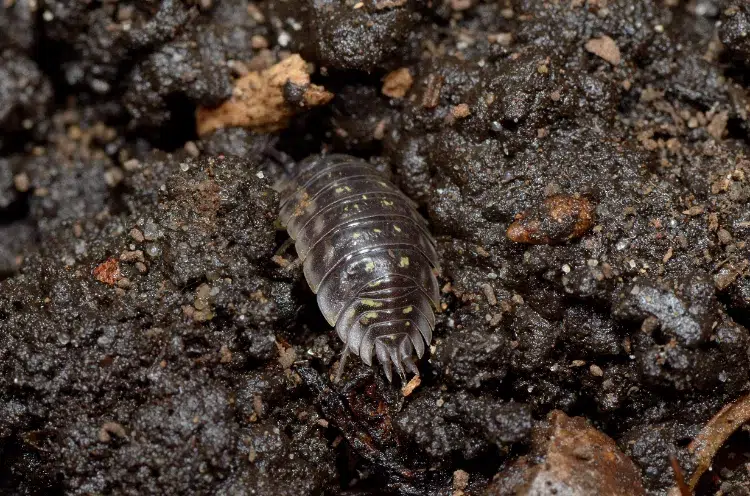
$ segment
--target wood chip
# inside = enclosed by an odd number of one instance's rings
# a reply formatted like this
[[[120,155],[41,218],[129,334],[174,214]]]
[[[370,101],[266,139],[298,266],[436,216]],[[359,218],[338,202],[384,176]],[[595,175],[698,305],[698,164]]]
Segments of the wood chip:
[[[673,254],[673,248],[670,246],[667,251],[665,255],[663,257],[663,263],[666,263],[672,258]]]
[[[593,376],[598,377],[602,377],[604,374],[603,370],[597,365],[595,364],[591,364],[589,368],[590,374]]]
[[[701,206],[699,206],[695,205],[697,206],[692,206],[688,209],[682,212],[685,215],[692,216],[696,216],[701,214],[704,212],[704,208]]]
[[[432,73],[427,77],[426,88],[422,98],[422,106],[426,108],[435,108],[439,104],[440,94],[444,79],[442,75]]]
[[[496,296],[492,287],[489,283],[484,283],[481,287],[487,300],[490,305],[497,305],[498,301]]]
[[[455,11],[461,11],[469,9],[472,5],[472,0],[451,0],[450,2],[451,8]]]
[[[294,349],[292,346],[283,344],[277,341],[276,345],[279,352],[279,356],[278,360],[283,369],[288,369],[292,366],[296,359],[296,354]]]
[[[408,68],[404,67],[393,71],[386,75],[383,79],[382,93],[391,98],[403,98],[411,87],[413,83],[413,78]]]
[[[513,37],[512,33],[507,32],[505,33],[500,33],[488,34],[487,37],[488,42],[492,43],[496,43],[502,46],[508,46],[512,45]]]
[[[408,0],[374,0],[374,10],[381,10],[389,8],[393,8],[402,6],[406,4]]]
[[[333,98],[333,94],[321,87],[311,84],[306,63],[299,55],[295,54],[265,70],[250,72],[236,81],[232,97],[216,108],[199,107],[196,112],[197,132],[201,137],[223,127],[242,127],[264,132],[273,132],[287,127],[290,118],[302,109],[326,104]],[[299,105],[291,105],[284,96],[287,82],[304,89]]]
[[[415,389],[421,384],[421,378],[419,375],[415,375],[402,389],[402,393],[404,397],[410,396]]]
[[[725,133],[728,120],[728,111],[723,111],[716,114],[712,119],[706,128],[707,131],[715,140],[720,141]]]
[[[462,103],[455,106],[451,109],[452,116],[456,119],[460,119],[468,117],[471,113],[469,106],[464,103]]]
[[[594,54],[613,65],[619,65],[621,61],[621,55],[618,47],[613,39],[606,35],[599,38],[593,38],[586,42],[585,49],[589,52]]]

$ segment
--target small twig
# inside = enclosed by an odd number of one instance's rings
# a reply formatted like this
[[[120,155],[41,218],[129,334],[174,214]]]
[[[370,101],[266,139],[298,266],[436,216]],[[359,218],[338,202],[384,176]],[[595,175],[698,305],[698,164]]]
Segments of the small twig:
[[[674,475],[677,487],[681,496],[692,496],[692,492],[685,481],[683,473],[679,464],[679,462],[674,454],[670,454],[669,458],[670,462]]]

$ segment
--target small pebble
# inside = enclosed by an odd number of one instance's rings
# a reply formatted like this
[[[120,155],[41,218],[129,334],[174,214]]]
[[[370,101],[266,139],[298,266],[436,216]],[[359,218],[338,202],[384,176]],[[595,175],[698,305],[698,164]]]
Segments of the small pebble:
[[[24,193],[28,191],[30,187],[30,181],[28,175],[25,173],[20,173],[15,175],[13,179],[16,190],[22,193]]]
[[[453,489],[456,491],[462,491],[466,489],[468,485],[469,475],[466,471],[458,469],[453,474]]]
[[[196,158],[200,155],[200,151],[197,146],[193,141],[187,141],[184,146],[185,151],[192,157]]]
[[[603,370],[598,366],[594,364],[590,365],[589,370],[591,374],[592,375],[596,377],[602,377],[604,374]]]

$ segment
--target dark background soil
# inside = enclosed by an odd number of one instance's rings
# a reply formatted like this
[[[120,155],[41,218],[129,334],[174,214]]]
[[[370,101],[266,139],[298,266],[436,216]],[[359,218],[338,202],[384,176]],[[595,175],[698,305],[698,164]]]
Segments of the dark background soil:
[[[0,10],[0,486],[2,494],[451,494],[454,471],[469,473],[468,494],[504,494],[495,476],[532,448],[532,434],[553,409],[588,418],[636,463],[649,494],[662,494],[675,483],[667,455],[674,454],[688,473],[693,465],[685,446],[720,407],[749,391],[750,275],[750,118],[750,5],[741,1],[681,0],[435,0],[103,1],[6,0]],[[398,185],[421,205],[439,241],[444,304],[429,359],[420,364],[423,384],[407,399],[377,371],[351,359],[341,384],[330,383],[341,344],[324,322],[298,268],[287,270],[270,260],[286,236],[276,228],[277,197],[270,186],[283,167],[318,151],[349,152],[390,168]],[[195,110],[227,99],[237,74],[270,65],[292,52],[315,64],[314,81],[337,95],[330,105],[301,114],[277,136],[230,128],[201,139],[195,134]],[[536,210],[551,195],[581,195],[595,207],[595,227],[576,239],[532,246],[511,242],[505,233],[517,213]],[[701,485],[702,493],[750,494],[748,432],[738,431]],[[404,99],[382,95],[382,77],[405,66],[415,78]],[[585,48],[588,41],[605,35],[615,41],[621,61],[613,65]]]

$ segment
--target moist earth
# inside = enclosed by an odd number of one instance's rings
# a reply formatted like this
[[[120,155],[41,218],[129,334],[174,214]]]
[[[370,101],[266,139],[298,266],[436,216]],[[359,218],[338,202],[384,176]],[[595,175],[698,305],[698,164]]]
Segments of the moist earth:
[[[743,1],[680,0],[272,0],[177,0],[96,2],[9,0],[0,5],[0,459],[0,492],[7,494],[238,494],[272,495],[461,494],[665,494],[677,483],[670,456],[686,475],[697,467],[689,443],[721,408],[750,392],[750,118],[750,7]],[[340,151],[365,158],[385,172],[419,205],[437,239],[441,263],[442,307],[430,353],[420,364],[421,384],[407,395],[355,358],[347,361],[341,381],[335,381],[342,345],[321,316],[277,221],[278,197],[271,186],[307,155]],[[296,53],[309,63],[313,82],[335,95],[328,105],[297,110],[279,133],[233,127],[198,136],[195,111],[217,106],[232,96],[234,83],[249,72],[262,71]],[[697,487],[699,494],[750,494],[748,431],[740,429],[728,440]],[[283,93],[290,106],[300,106],[300,89],[288,84]]]

